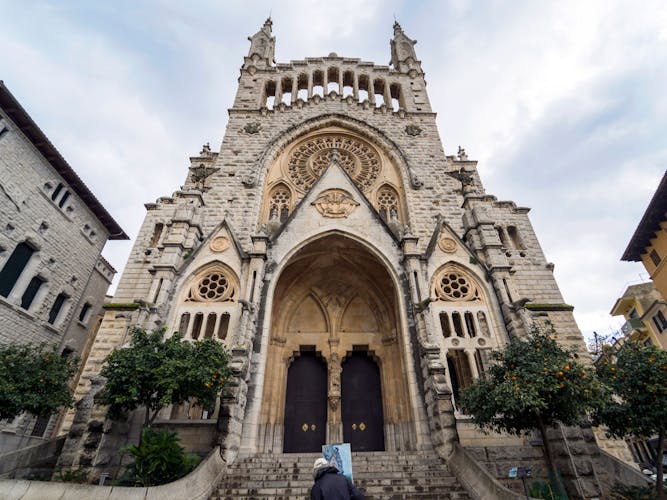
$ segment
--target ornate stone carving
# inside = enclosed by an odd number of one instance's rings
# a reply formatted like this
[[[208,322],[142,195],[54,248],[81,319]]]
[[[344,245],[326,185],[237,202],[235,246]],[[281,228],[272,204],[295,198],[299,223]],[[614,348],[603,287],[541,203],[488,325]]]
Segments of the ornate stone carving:
[[[216,253],[223,252],[230,246],[230,242],[228,238],[224,236],[217,236],[211,240],[210,245],[209,244],[211,250]]]
[[[227,270],[221,265],[215,265],[193,281],[186,301],[204,302],[216,302],[233,301],[236,295],[236,283]]]
[[[405,133],[411,136],[417,136],[421,134],[422,130],[418,125],[410,124],[405,127]]]
[[[319,213],[325,217],[336,218],[346,218],[360,204],[347,192],[340,189],[331,189],[321,193],[318,197],[312,204],[317,209]]]
[[[435,292],[440,300],[452,302],[477,301],[481,301],[481,295],[478,287],[474,279],[456,267],[450,265],[440,272],[435,281]]]
[[[381,160],[375,148],[369,144],[357,138],[343,135],[321,135],[302,142],[292,150],[288,160],[288,175],[298,189],[308,190],[338,153],[337,162],[351,177],[357,186],[364,191],[369,189],[375,182],[381,169]]]
[[[448,237],[444,237],[439,240],[438,245],[441,250],[446,253],[454,253],[457,248],[457,244],[455,240]]]
[[[250,122],[252,123],[247,123],[244,127],[244,131],[249,134],[255,134],[260,132],[261,128],[261,124],[258,122]]]

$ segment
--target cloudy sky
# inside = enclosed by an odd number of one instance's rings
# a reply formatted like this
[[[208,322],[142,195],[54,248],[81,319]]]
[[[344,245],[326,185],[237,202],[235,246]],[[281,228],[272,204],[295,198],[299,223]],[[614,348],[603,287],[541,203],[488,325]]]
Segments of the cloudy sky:
[[[256,32],[270,12],[273,19],[277,62],[335,53],[387,65],[394,14],[408,35],[418,40],[417,53],[425,68],[429,94],[447,154],[454,154],[460,144],[477,161],[487,192],[532,208],[531,217],[548,259],[556,264],[555,272],[566,301],[575,306],[575,315],[582,331],[608,333],[620,324],[607,313],[627,284],[648,278],[641,265],[619,260],[667,165],[667,2],[660,0],[625,1],[417,0],[165,1],[116,0],[112,2],[0,0],[0,77],[133,240],[144,216],[143,204],[173,192],[185,179],[189,156],[199,151],[204,141],[219,148],[235,91],[239,68],[248,49],[247,36]],[[131,242],[109,242],[103,254],[121,272],[131,248]]]

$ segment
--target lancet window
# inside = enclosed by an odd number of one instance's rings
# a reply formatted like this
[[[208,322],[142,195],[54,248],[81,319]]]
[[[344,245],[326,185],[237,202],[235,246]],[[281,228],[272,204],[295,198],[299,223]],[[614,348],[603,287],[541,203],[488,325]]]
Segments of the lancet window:
[[[206,338],[213,338],[223,341],[227,338],[232,320],[238,306],[239,284],[235,274],[225,265],[221,263],[216,263],[198,272],[192,279],[183,294],[183,298],[174,321],[174,331],[178,331],[184,338],[195,340]]]
[[[397,192],[390,186],[385,185],[378,190],[377,197],[377,207],[380,217],[386,222],[399,220],[399,200]]]
[[[473,273],[458,264],[452,262],[442,267],[434,276],[431,286],[431,296],[437,298],[432,306],[436,321],[440,328],[440,335],[443,354],[448,367],[447,376],[452,389],[454,406],[460,409],[459,402],[460,391],[471,384],[473,379],[485,370],[489,363],[491,349],[500,345],[494,333],[493,320],[483,287]]]
[[[280,185],[273,189],[270,196],[269,219],[271,221],[280,221],[280,223],[284,223],[287,219],[289,215],[291,198],[290,190],[284,185]]]

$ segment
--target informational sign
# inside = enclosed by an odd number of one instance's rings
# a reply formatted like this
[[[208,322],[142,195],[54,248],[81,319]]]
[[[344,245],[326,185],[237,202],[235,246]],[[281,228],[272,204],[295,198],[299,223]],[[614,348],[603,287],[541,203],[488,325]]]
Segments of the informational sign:
[[[353,481],[352,464],[350,443],[339,443],[337,444],[328,444],[322,446],[322,454],[325,460],[336,467],[337,469],[351,481]]]

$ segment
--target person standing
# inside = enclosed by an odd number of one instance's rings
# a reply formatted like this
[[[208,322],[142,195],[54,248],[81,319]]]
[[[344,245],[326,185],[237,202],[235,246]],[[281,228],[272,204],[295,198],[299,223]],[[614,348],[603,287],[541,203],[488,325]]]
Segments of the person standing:
[[[340,473],[338,469],[323,458],[318,458],[315,462],[313,468],[314,485],[311,490],[310,497],[311,500],[363,500],[366,498],[361,491],[357,489],[347,477]]]

